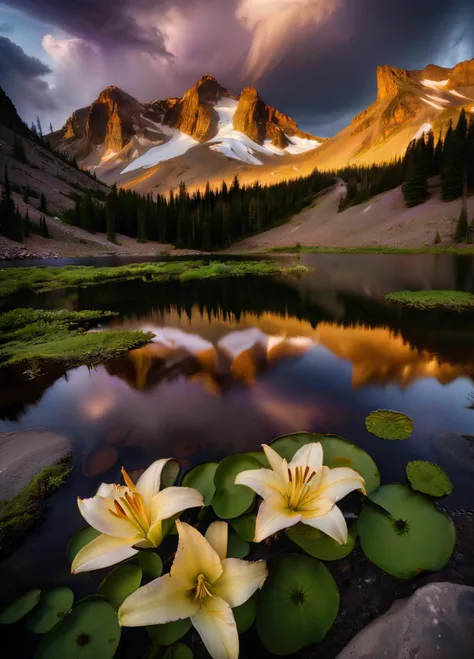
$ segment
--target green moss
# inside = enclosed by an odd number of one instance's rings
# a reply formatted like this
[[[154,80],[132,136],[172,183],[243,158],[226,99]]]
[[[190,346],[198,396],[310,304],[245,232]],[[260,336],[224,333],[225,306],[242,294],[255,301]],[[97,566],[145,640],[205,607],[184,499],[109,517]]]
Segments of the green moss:
[[[0,559],[9,554],[36,522],[42,518],[44,513],[43,501],[57,490],[66,480],[70,472],[70,456],[52,466],[43,468],[15,497],[8,501],[0,501]]]
[[[17,309],[0,315],[0,366],[20,363],[28,365],[34,372],[40,364],[55,363],[67,367],[83,364],[90,364],[110,358],[120,356],[132,349],[140,347],[148,343],[152,335],[144,332],[128,330],[92,332],[87,333],[83,331],[94,320],[116,315],[112,312],[90,311],[73,312],[69,311],[48,311],[29,309]]]
[[[427,246],[412,248],[381,246],[337,247],[309,246],[302,246],[288,246],[271,248],[268,252],[279,253],[287,253],[291,254],[296,253],[319,253],[330,254],[335,253],[362,254],[366,253],[383,254],[422,254],[426,253],[435,254],[445,253],[470,254],[474,253],[474,247],[460,248],[445,246]]]
[[[434,290],[432,291],[400,291],[387,294],[384,299],[389,302],[407,307],[422,310],[435,309],[437,308],[452,311],[461,311],[474,310],[474,295],[464,291],[440,290]]]
[[[211,262],[206,264],[202,261],[174,261],[153,263],[135,264],[113,267],[98,268],[91,266],[42,267],[19,268],[0,270],[0,297],[5,297],[22,290],[47,291],[69,287],[82,287],[109,282],[126,281],[141,279],[145,281],[163,281],[174,278],[178,278],[184,281],[188,279],[204,279],[214,277],[224,277],[254,275],[276,275],[285,271],[277,264],[269,261],[247,261]]]

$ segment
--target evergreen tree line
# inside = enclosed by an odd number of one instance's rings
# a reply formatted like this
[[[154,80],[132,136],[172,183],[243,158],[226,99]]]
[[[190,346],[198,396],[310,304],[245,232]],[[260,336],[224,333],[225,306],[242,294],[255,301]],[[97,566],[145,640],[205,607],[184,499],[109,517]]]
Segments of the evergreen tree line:
[[[2,183],[2,193],[0,199],[0,234],[17,242],[22,242],[24,237],[28,236],[32,233],[36,233],[46,238],[50,237],[48,228],[44,213],[47,212],[45,195],[42,193],[39,206],[41,213],[39,225],[33,224],[30,219],[28,209],[24,217],[20,213],[15,205],[12,195],[13,187],[9,179],[7,167],[5,167],[4,175]]]
[[[403,159],[400,158],[388,164],[375,164],[370,166],[348,167],[335,171],[334,176],[343,179],[347,185],[347,191],[345,197],[341,198],[338,211],[342,211],[349,207],[361,204],[382,193],[395,188],[403,183],[405,176],[405,164]]]
[[[297,213],[310,203],[314,196],[334,182],[334,174],[315,171],[309,176],[264,187],[257,182],[249,186],[241,185],[236,176],[229,187],[224,181],[219,189],[212,189],[208,182],[204,192],[197,191],[191,194],[187,191],[185,183],[181,183],[177,192],[172,191],[168,197],[159,194],[154,200],[151,195],[142,196],[136,192],[120,189],[113,185],[104,205],[96,202],[90,194],[76,198],[76,208],[68,214],[67,221],[91,232],[107,232],[109,241],[116,241],[116,232],[144,241],[151,240],[174,244],[180,248],[192,248],[205,250],[225,248],[248,235],[260,232],[280,223],[290,216]]]

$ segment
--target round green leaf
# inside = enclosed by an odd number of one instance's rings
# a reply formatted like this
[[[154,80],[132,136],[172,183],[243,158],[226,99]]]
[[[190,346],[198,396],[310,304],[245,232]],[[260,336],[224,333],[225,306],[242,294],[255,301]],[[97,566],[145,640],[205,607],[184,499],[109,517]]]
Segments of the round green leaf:
[[[186,473],[181,484],[184,486],[193,488],[200,492],[203,496],[205,506],[209,506],[211,502],[215,492],[214,475],[220,463],[215,462],[206,462],[194,467]]]
[[[367,430],[381,439],[392,440],[405,440],[411,437],[414,427],[412,419],[400,412],[388,410],[378,410],[369,414],[366,419],[366,426]]]
[[[162,573],[163,566],[162,561],[159,555],[153,551],[149,550],[140,550],[138,556],[138,562],[141,569],[144,573],[151,577],[156,578],[160,577]]]
[[[66,614],[72,607],[74,600],[74,594],[69,588],[63,587],[58,587],[42,594],[39,604],[34,609],[29,616],[27,622],[28,629],[33,633],[42,634],[49,632],[55,625],[59,623]]]
[[[102,533],[89,526],[80,529],[76,532],[68,543],[66,552],[68,560],[72,564],[74,559],[81,549],[98,537]]]
[[[231,456],[223,460],[219,465],[216,471],[214,479],[216,490],[212,503],[213,508],[218,517],[225,519],[232,519],[246,512],[252,505],[255,499],[255,492],[248,487],[234,484],[236,476],[243,471],[254,469],[261,469],[261,463],[256,459],[244,454],[240,454]]]
[[[440,497],[452,494],[453,486],[451,480],[444,470],[439,466],[433,463],[421,460],[409,462],[406,468],[406,475],[413,489],[435,497]]]
[[[178,477],[180,469],[180,463],[176,460],[169,460],[165,465],[162,471],[161,475],[160,490],[174,485]]]
[[[347,544],[341,545],[333,539],[319,530],[304,524],[300,523],[286,530],[286,535],[309,555],[319,559],[328,561],[337,560],[344,558],[352,552],[354,548],[357,536],[357,525],[354,523],[349,532]]]
[[[256,519],[256,514],[249,513],[236,518],[231,520],[230,523],[233,528],[241,539],[247,542],[253,542],[255,537]]]
[[[250,546],[247,542],[243,540],[237,535],[233,534],[229,534],[228,539],[227,558],[234,558],[243,559],[249,554],[250,550]]]
[[[189,618],[163,624],[150,626],[146,628],[149,635],[153,642],[157,645],[167,646],[171,645],[183,637],[188,632],[192,625],[191,620]]]
[[[255,620],[257,608],[255,598],[252,597],[243,604],[233,609],[233,613],[237,627],[238,633],[242,634],[248,630],[253,624]]]
[[[176,643],[167,649],[163,655],[163,659],[193,659],[193,653],[190,648],[186,645],[182,643]]]
[[[119,644],[121,633],[117,614],[110,604],[101,597],[93,596],[78,602],[56,627],[44,636],[36,652],[35,659],[94,659],[112,659]]]
[[[270,465],[266,456],[264,452],[262,451],[251,451],[253,452],[248,452],[245,454],[257,460],[258,460],[263,468],[270,469]]]
[[[370,496],[370,500],[366,503],[358,521],[358,529],[362,548],[368,559],[386,572],[398,578],[410,578],[425,570],[437,571],[444,567],[449,560],[454,550],[456,535],[454,524],[446,514],[438,510],[427,497],[412,490],[409,486],[401,484],[392,484],[383,486]]]
[[[119,566],[112,570],[99,586],[96,594],[104,596],[117,611],[126,598],[139,588],[142,580],[142,570],[139,566],[127,564]]]
[[[367,492],[372,492],[380,486],[380,474],[376,464],[369,454],[358,446],[336,435],[329,435],[306,433],[297,433],[280,437],[270,444],[278,454],[289,462],[293,459],[296,452],[302,447],[311,442],[320,442],[323,449],[323,464],[331,468],[342,467],[349,467],[361,474],[365,479]]]
[[[320,561],[308,556],[286,556],[278,561],[272,569],[258,597],[257,608],[257,628],[260,639],[267,650],[275,655],[285,655],[294,653],[311,644],[319,642],[324,638],[334,622],[339,608],[339,591],[328,569]]]
[[[6,625],[15,623],[16,622],[25,616],[36,607],[40,599],[41,593],[41,589],[33,589],[13,601],[0,612],[0,624]]]

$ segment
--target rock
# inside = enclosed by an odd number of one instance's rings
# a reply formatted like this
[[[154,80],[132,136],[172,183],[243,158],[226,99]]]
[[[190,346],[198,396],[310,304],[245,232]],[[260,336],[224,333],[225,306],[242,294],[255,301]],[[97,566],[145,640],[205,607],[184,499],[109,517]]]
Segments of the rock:
[[[393,97],[398,94],[400,87],[399,88],[400,83],[407,82],[409,79],[409,74],[407,70],[403,69],[399,69],[386,65],[382,66],[378,66],[376,71],[377,81],[377,100],[381,100],[387,97]]]
[[[135,133],[134,126],[139,123],[141,106],[138,101],[115,86],[111,86],[103,90],[97,99],[90,107],[85,125],[85,136],[91,144],[98,145],[103,144],[109,150],[120,151]]]
[[[8,500],[17,494],[43,468],[54,464],[71,453],[73,446],[71,441],[67,436],[47,430],[35,429],[0,433],[0,500]]]
[[[471,659],[474,655],[474,588],[448,583],[434,583],[419,589],[408,599],[395,602],[387,613],[374,621],[359,633],[337,657],[338,659]]]
[[[465,87],[474,86],[474,58],[457,64],[450,73],[447,88],[452,89],[459,87]]]

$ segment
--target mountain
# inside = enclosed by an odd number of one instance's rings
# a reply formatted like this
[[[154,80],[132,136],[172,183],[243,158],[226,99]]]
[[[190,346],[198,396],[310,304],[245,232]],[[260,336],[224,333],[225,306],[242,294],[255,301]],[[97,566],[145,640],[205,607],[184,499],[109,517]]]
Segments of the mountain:
[[[161,164],[187,155],[190,165],[180,165],[181,175],[188,179],[234,175],[243,167],[275,164],[279,157],[304,153],[320,146],[324,140],[301,131],[293,120],[263,101],[255,88],[247,86],[237,98],[210,75],[205,75],[181,97],[141,103],[115,86],[106,88],[92,104],[73,113],[61,130],[47,137],[52,146],[76,158],[81,166],[95,172],[102,180],[140,189],[139,181],[147,180],[146,191],[152,187],[172,187],[180,182],[176,177],[169,183],[160,180],[155,184],[150,180]]]

